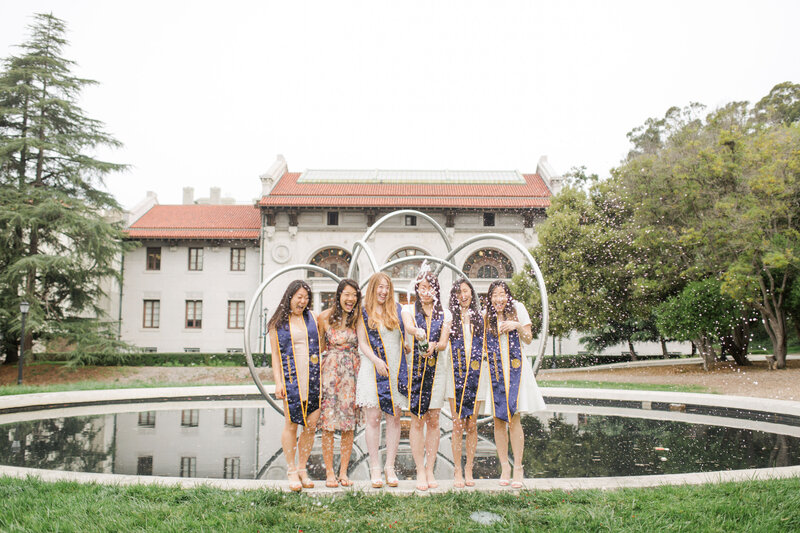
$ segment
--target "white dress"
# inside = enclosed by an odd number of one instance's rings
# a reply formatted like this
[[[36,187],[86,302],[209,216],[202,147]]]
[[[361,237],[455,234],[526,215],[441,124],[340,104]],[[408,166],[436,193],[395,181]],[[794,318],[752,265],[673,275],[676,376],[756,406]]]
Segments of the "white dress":
[[[390,330],[381,325],[379,329],[384,345],[390,377],[390,385],[393,401],[397,408],[404,408],[407,404],[407,399],[399,393],[397,385],[398,381],[398,374],[401,357],[401,338],[400,329]],[[364,354],[362,349],[360,367],[357,378],[356,393],[356,405],[362,407],[380,407],[377,391],[376,373],[373,362]]]
[[[435,374],[431,392],[431,397],[429,409],[441,409],[444,405],[444,400],[447,387],[447,373],[446,368],[448,356],[446,351],[438,352]],[[415,315],[415,304],[407,304],[402,307],[402,314],[409,314],[412,322],[416,324]],[[452,315],[449,309],[443,309],[444,317],[442,331],[452,323]],[[413,354],[407,352],[406,357],[409,370],[410,372],[413,356]],[[412,346],[414,337],[407,332],[406,335],[406,343]],[[417,327],[426,327],[421,324]]]
[[[489,392],[491,379],[486,359],[482,359],[478,389],[476,396],[476,402],[482,402],[481,411],[476,413],[480,415],[491,414],[491,404],[485,400]],[[455,392],[453,376],[451,345],[449,343],[446,355],[446,364],[447,386],[446,399],[455,399]],[[471,354],[472,346],[472,330],[469,322],[462,322],[461,326],[464,340],[465,348],[466,353]]]
[[[531,413],[546,410],[546,406],[535,379],[531,362],[529,357],[522,355],[521,380],[516,413]],[[501,358],[505,380],[506,390],[508,389],[510,373],[510,367],[508,343],[508,333],[499,336]],[[514,305],[517,313],[518,321],[523,326],[531,324],[531,320],[528,312],[524,305],[515,301]],[[493,406],[491,386],[487,394],[487,405]]]

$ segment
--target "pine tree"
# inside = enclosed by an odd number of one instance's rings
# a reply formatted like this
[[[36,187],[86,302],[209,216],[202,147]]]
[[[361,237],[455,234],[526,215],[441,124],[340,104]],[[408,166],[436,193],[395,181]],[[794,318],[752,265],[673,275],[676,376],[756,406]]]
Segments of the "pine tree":
[[[71,70],[75,64],[61,55],[67,43],[65,23],[51,14],[36,14],[30,29],[30,39],[20,46],[21,54],[5,58],[0,78],[0,243],[0,325],[8,362],[16,361],[19,335],[19,302],[25,298],[31,305],[26,330],[26,354],[34,338],[63,338],[96,344],[98,332],[107,331],[96,319],[102,314],[97,304],[103,293],[101,284],[111,276],[118,276],[115,261],[125,247],[121,225],[106,219],[121,210],[114,197],[101,189],[105,175],[122,170],[127,166],[95,159],[92,152],[100,146],[119,147],[120,143],[104,131],[102,123],[87,116],[77,103],[82,89],[97,82],[72,76]]]

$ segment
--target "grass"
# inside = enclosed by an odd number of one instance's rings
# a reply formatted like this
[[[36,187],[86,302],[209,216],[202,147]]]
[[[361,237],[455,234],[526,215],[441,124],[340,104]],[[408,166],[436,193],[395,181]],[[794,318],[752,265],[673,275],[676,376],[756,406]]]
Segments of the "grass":
[[[697,385],[681,385],[638,383],[597,381],[579,380],[545,380],[537,379],[537,384],[542,387],[590,388],[618,389],[629,390],[639,390],[700,393],[710,393],[709,389],[705,387]]]
[[[215,384],[184,382],[143,382],[139,381],[122,383],[102,381],[79,381],[73,383],[42,385],[6,385],[0,386],[0,396],[23,394],[54,392],[89,390],[122,389],[141,388],[183,387],[206,386],[212,386],[231,385],[229,384]]]
[[[205,487],[193,489],[151,486],[110,486],[69,482],[46,483],[35,479],[0,478],[0,531],[329,531],[333,532],[362,531],[654,531],[673,532],[738,531],[767,532],[800,530],[800,480],[796,479],[608,491],[547,491],[493,494],[452,492],[421,497],[349,492],[333,496],[313,497],[283,493],[271,490],[227,491]],[[474,511],[491,511],[502,519],[491,526],[478,525],[469,518]]]

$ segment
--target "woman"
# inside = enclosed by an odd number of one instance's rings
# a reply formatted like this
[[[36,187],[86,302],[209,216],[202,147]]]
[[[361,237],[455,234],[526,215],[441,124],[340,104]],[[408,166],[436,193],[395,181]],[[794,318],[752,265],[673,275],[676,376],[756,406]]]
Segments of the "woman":
[[[451,318],[450,311],[442,308],[438,278],[424,266],[414,284],[416,303],[402,307],[402,315],[405,328],[413,342],[413,348],[407,357],[408,371],[408,391],[409,407],[412,417],[409,439],[416,468],[418,491],[438,487],[434,472],[440,437],[439,418],[444,401],[447,380],[446,369],[446,357],[439,357],[438,352],[446,349],[449,339]]]
[[[477,445],[477,416],[481,413],[489,385],[489,376],[488,367],[483,357],[483,318],[478,306],[474,288],[466,278],[459,278],[454,282],[450,294],[449,308],[453,319],[450,335],[450,350],[447,359],[446,373],[448,380],[447,395],[450,405],[453,427],[451,441],[455,465],[454,472],[454,487],[475,486],[472,472],[475,453]],[[466,426],[466,462],[463,477],[461,468],[462,446],[462,435]]]
[[[394,299],[394,288],[391,280],[386,274],[378,272],[372,275],[366,287],[360,318],[357,324],[358,347],[362,354],[356,389],[356,404],[364,409],[366,425],[365,435],[369,456],[372,488],[382,488],[379,448],[381,415],[386,415],[386,459],[384,468],[387,485],[395,488],[399,483],[395,471],[395,463],[400,437],[400,420],[406,393],[406,365],[403,356],[403,326],[399,319],[400,310]]]
[[[514,459],[514,466],[512,488],[523,488],[523,461],[524,437],[519,414],[545,410],[545,404],[537,386],[530,361],[522,354],[521,343],[529,344],[533,338],[529,314],[523,305],[513,299],[506,283],[498,279],[490,284],[487,297],[489,301],[484,320],[484,345],[491,377],[494,420],[494,436],[501,467],[500,485],[508,486],[511,474],[508,458],[509,431]]]
[[[315,485],[308,476],[305,466],[311,453],[316,426],[319,415],[320,371],[319,362],[319,337],[316,318],[307,307],[312,295],[310,287],[303,280],[295,280],[289,284],[278,307],[268,323],[272,354],[272,367],[274,375],[276,398],[284,400],[285,423],[281,436],[281,441],[287,464],[287,472],[291,490],[297,492],[304,488],[311,488]],[[298,424],[304,427],[299,439],[299,470],[295,462]]]
[[[356,390],[356,377],[361,363],[358,351],[356,327],[360,313],[361,293],[357,283],[351,279],[343,279],[337,287],[334,306],[320,313],[318,318],[320,326],[320,350],[323,355],[321,369],[321,392],[320,421],[322,432],[322,448],[326,469],[326,487],[352,486],[347,473],[352,450],[356,418],[355,398]],[[335,476],[333,460],[334,433],[338,429],[341,433],[341,442],[339,476]]]

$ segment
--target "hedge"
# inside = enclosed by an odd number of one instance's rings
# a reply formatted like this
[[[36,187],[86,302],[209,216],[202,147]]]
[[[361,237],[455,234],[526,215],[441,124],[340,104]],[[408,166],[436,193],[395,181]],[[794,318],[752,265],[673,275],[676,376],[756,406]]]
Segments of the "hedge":
[[[175,353],[161,352],[141,352],[110,354],[79,354],[69,353],[46,353],[36,354],[36,361],[60,361],[99,366],[242,366],[247,366],[244,353],[193,353],[179,352]],[[262,362],[262,354],[254,354],[253,359],[256,366],[260,366]],[[266,356],[267,365],[271,365],[271,358]]]

